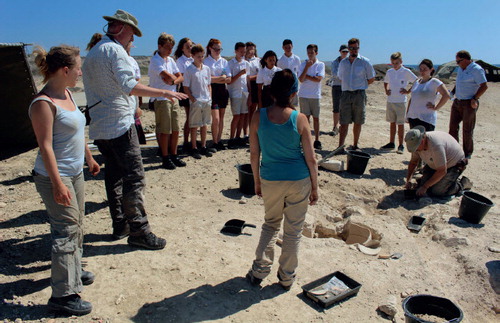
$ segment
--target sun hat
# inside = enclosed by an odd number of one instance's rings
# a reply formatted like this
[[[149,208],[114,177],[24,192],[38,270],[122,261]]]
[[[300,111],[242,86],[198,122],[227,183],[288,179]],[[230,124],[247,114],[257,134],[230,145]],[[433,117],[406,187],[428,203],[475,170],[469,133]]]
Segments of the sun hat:
[[[424,127],[419,125],[411,129],[406,133],[405,137],[405,141],[407,145],[407,148],[409,152],[415,152],[421,143],[425,133],[425,129]]]
[[[132,15],[124,10],[118,9],[114,15],[112,16],[103,16],[103,18],[109,22],[114,20],[122,22],[131,26],[133,28],[135,36],[141,37],[142,33],[138,27],[138,20]]]
[[[348,52],[348,46],[344,44],[343,43],[340,47],[339,51],[344,51]]]

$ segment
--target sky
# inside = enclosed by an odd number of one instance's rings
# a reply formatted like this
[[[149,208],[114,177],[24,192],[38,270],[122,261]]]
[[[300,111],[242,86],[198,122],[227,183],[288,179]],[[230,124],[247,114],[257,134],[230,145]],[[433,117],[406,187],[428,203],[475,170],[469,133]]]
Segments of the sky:
[[[455,53],[463,49],[468,50],[474,59],[480,59],[495,64],[500,63],[499,18],[500,0],[419,0],[415,1],[395,0],[358,0],[354,1],[318,0],[252,0],[191,0],[185,1],[115,0],[87,1],[55,0],[0,0],[0,43],[20,42],[40,45],[47,49],[54,45],[67,44],[79,47],[85,57],[85,47],[93,33],[102,31],[106,22],[101,16],[112,16],[118,8],[132,13],[138,20],[144,37],[136,37],[131,55],[151,55],[157,47],[157,38],[161,32],[172,34],[177,41],[186,36],[205,47],[211,37],[222,41],[223,56],[234,56],[234,43],[252,41],[257,44],[258,55],[262,56],[266,50],[274,50],[280,57],[282,40],[289,38],[294,42],[294,53],[305,60],[307,44],[317,44],[319,48],[318,58],[323,61],[331,61],[337,57],[340,44],[353,37],[360,38],[360,54],[370,59],[373,64],[388,63],[392,52],[401,51],[405,64],[418,64],[423,58],[430,58],[436,65],[455,60]]]

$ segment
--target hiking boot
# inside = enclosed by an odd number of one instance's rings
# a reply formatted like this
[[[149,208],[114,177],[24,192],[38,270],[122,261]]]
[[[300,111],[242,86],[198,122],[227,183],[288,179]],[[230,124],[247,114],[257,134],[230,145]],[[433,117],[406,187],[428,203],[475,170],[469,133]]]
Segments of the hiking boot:
[[[90,285],[94,282],[95,278],[95,275],[91,272],[82,270],[81,279],[83,285]]]
[[[176,167],[172,160],[171,160],[170,156],[163,156],[162,168],[164,168],[170,170],[176,169]]]
[[[146,249],[155,250],[163,249],[164,248],[166,244],[166,240],[162,238],[157,237],[154,233],[150,232],[150,233],[140,236],[129,236],[128,241],[129,246],[142,247]]]
[[[185,167],[186,165],[186,163],[180,159],[179,159],[178,155],[171,155],[171,160],[175,166],[180,167]]]
[[[473,186],[473,184],[470,180],[470,179],[464,176],[462,176],[461,180],[460,178],[460,183],[464,191],[471,190]]]
[[[238,147],[237,142],[236,144],[236,139],[229,139],[228,141],[227,148],[230,149],[237,149]]]
[[[78,294],[73,294],[64,297],[54,298],[56,297],[51,297],[48,302],[48,306],[50,310],[63,312],[67,314],[76,315],[85,315],[91,313],[92,309],[91,303],[83,300],[81,298]]]
[[[120,240],[124,238],[129,236],[130,230],[129,224],[126,222],[123,223],[125,224],[119,224],[121,225],[115,224],[113,225],[117,227],[115,227],[113,228],[112,239],[114,241]]]
[[[254,286],[259,286],[261,284],[262,280],[262,279],[257,278],[253,276],[253,275],[250,270],[246,275],[246,278],[249,283]]]
[[[200,159],[202,158],[200,154],[198,149],[192,149],[191,152],[191,156],[196,159]]]
[[[284,290],[288,291],[290,290],[293,283],[293,282],[292,280],[292,284],[288,285],[284,285],[282,282],[282,280],[278,271],[277,275],[278,281],[279,279],[279,284]]]
[[[213,155],[206,147],[202,147],[200,151],[202,155],[203,155],[207,157],[212,157]]]
[[[317,141],[314,141],[314,148],[317,149],[321,150],[322,149],[322,145],[320,141],[319,140],[315,140]]]
[[[403,146],[402,144],[398,146],[397,153],[399,154],[403,154],[404,152],[404,144]]]
[[[392,142],[389,143],[385,145],[380,148],[382,150],[392,150],[396,148],[394,143]]]

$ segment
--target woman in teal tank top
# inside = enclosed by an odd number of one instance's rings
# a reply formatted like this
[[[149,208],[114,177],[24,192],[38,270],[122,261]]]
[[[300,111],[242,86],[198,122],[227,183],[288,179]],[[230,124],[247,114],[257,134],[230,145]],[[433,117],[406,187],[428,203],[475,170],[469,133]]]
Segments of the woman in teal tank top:
[[[250,154],[256,194],[263,198],[265,209],[265,222],[262,227],[261,236],[256,251],[256,257],[250,270],[247,275],[247,279],[254,285],[259,285],[265,277],[269,275],[274,258],[274,247],[282,220],[284,220],[284,234],[281,255],[279,259],[278,279],[280,284],[284,289],[289,290],[295,279],[295,271],[298,265],[298,249],[308,205],[315,205],[318,199],[318,191],[317,178],[318,171],[309,124],[305,115],[296,111],[291,102],[298,90],[298,80],[291,70],[287,69],[275,73],[271,83],[270,89],[274,102],[270,107],[260,109],[253,117],[250,129]]]

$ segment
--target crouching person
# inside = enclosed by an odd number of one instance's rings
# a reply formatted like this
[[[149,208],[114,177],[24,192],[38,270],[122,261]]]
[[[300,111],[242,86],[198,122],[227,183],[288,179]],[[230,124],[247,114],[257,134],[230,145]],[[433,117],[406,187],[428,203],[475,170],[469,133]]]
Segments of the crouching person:
[[[418,126],[406,132],[405,139],[408,150],[412,155],[408,168],[406,183],[406,188],[410,189],[415,186],[410,182],[420,160],[425,163],[422,173],[423,176],[417,181],[417,196],[422,196],[427,195],[439,197],[450,196],[472,188],[472,184],[468,178],[464,176],[459,180],[458,179],[465,169],[467,164],[463,149],[459,144],[452,136],[445,132],[437,131],[426,132],[423,126]]]

